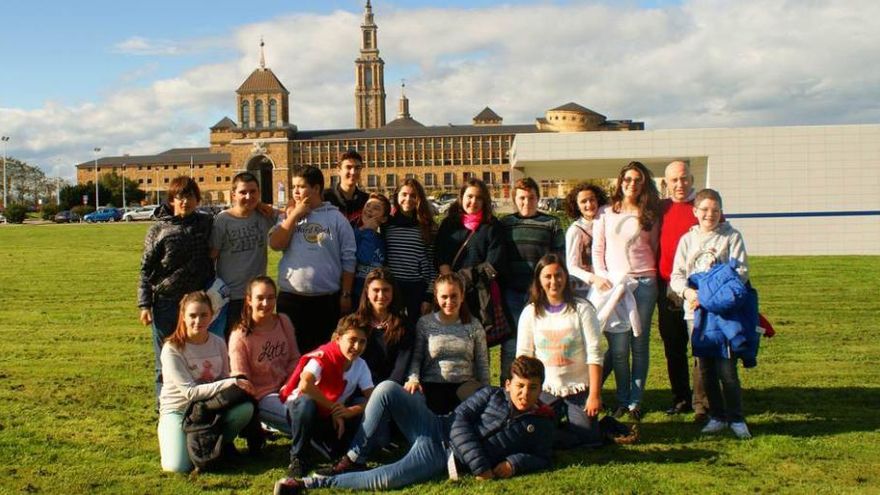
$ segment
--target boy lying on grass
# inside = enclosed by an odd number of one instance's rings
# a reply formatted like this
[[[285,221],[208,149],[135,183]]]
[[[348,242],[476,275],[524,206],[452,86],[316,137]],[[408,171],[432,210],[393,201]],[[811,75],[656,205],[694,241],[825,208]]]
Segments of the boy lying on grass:
[[[480,479],[506,478],[550,467],[551,462],[554,421],[552,410],[538,401],[544,377],[544,366],[539,360],[520,355],[511,366],[512,375],[503,388],[484,387],[461,404],[450,414],[438,416],[429,410],[421,394],[410,394],[397,383],[386,381],[376,387],[367,405],[362,423],[348,452],[327,477],[283,478],[276,483],[275,495],[297,494],[308,488],[331,487],[374,490],[397,488],[429,480],[447,472],[456,480],[458,467],[464,467]],[[400,461],[366,471],[366,459],[375,448],[376,435],[391,418],[412,447]]]

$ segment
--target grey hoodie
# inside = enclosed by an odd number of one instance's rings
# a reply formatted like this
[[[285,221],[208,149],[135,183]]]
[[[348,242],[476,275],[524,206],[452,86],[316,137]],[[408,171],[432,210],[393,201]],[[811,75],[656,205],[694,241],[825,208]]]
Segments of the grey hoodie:
[[[742,235],[727,221],[720,223],[712,232],[702,232],[699,225],[692,226],[680,240],[675,255],[670,280],[670,290],[682,297],[684,290],[688,287],[687,280],[690,275],[707,271],[716,264],[725,263],[732,259],[736,259],[739,263],[737,271],[743,282],[748,282],[748,268],[747,255]],[[685,303],[685,320],[693,320],[693,312]]]
[[[278,270],[278,281],[282,291],[305,295],[324,295],[334,293],[340,290],[342,272],[354,273],[356,261],[356,245],[353,230],[348,221],[336,207],[328,202],[324,202],[295,225],[288,247],[283,251]],[[279,223],[284,220],[281,216]]]

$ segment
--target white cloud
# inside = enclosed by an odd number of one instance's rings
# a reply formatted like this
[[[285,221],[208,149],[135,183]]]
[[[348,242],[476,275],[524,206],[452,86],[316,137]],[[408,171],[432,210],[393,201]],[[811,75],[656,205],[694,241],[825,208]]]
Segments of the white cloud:
[[[148,55],[153,56],[158,55],[167,56],[180,55],[182,50],[172,40],[150,40],[146,38],[138,36],[133,36],[116,44],[113,48],[113,52],[122,54],[139,55]]]
[[[406,77],[412,116],[425,124],[466,123],[487,104],[509,123],[530,123],[547,109],[572,100],[614,119],[645,120],[647,128],[663,128],[879,122],[880,114],[880,65],[880,35],[874,20],[880,17],[880,3],[869,0],[796,2],[781,0],[691,0],[676,6],[648,10],[625,4],[579,2],[475,8],[385,10],[374,2],[381,54],[385,61],[388,120],[396,115],[399,78]],[[360,13],[338,11],[326,15],[295,14],[241,27],[230,36],[209,40],[173,40],[165,42],[132,37],[116,46],[127,53],[179,54],[182,46],[227,46],[228,60],[194,67],[176,76],[138,87],[121,87],[92,103],[65,106],[50,102],[37,110],[0,109],[5,134],[13,135],[10,154],[53,168],[50,158],[68,163],[90,159],[93,146],[102,146],[107,154],[154,153],[175,146],[207,146],[208,128],[225,115],[235,117],[235,90],[259,62],[259,37],[264,36],[266,62],[291,92],[291,118],[302,129],[351,128],[354,120],[353,76],[360,38]]]

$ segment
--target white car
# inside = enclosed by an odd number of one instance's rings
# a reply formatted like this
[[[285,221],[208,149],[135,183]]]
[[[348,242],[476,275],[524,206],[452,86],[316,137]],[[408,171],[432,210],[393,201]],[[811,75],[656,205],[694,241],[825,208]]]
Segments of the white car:
[[[146,206],[144,207],[139,207],[127,212],[123,215],[122,219],[127,222],[143,220],[155,220],[153,213],[157,206]]]

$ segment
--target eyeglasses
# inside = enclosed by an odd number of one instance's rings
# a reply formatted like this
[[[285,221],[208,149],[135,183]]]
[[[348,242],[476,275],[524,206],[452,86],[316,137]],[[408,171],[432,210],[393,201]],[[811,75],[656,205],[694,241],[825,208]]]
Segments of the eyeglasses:
[[[644,179],[640,177],[623,177],[622,182],[627,184],[631,183],[640,184],[645,181],[644,180]]]

